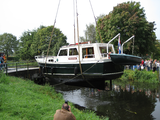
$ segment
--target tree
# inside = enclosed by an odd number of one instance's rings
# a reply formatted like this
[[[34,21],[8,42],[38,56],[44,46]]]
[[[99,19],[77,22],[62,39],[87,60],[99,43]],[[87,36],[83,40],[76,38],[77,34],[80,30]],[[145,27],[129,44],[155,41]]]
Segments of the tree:
[[[34,37],[34,40],[31,46],[32,55],[34,56],[37,55],[41,55],[43,52],[46,56],[48,48],[50,39],[51,38],[51,34],[52,32],[53,26],[49,26],[47,27],[43,27],[42,29],[38,29],[38,30]],[[57,28],[54,28],[54,31],[52,37],[53,35],[50,46],[49,55],[57,55],[59,48],[64,45],[67,45],[66,39],[68,38]]]
[[[86,25],[86,30],[84,31],[85,35],[84,38],[82,35],[80,38],[81,43],[82,42],[91,41],[93,43],[97,42],[96,37],[96,26],[95,28],[94,24],[88,24],[90,25]],[[97,20],[101,19],[106,15],[102,14],[98,16],[97,15]]]
[[[153,59],[158,59],[159,61],[160,57],[160,40],[156,40],[156,43],[154,48],[154,52],[152,53],[153,57]]]
[[[99,14],[101,15],[97,16],[97,20],[101,19],[106,16],[103,14]]]
[[[9,33],[5,33],[2,35],[0,35],[0,44],[1,42],[0,47],[0,51],[4,52],[6,55],[8,59],[8,55],[13,54],[18,48],[19,41],[17,40],[16,36],[13,35]]]
[[[19,57],[24,60],[31,59],[35,58],[34,57],[32,54],[31,50],[31,46],[34,40],[34,35],[35,35],[37,31],[35,30],[31,31],[25,31],[20,38],[20,42],[19,45],[20,43],[19,50],[15,53],[18,54]]]
[[[91,25],[86,25],[86,30],[84,31],[85,33],[85,37],[80,37],[80,41],[84,42],[85,41],[91,41],[93,43],[97,42],[96,41],[96,30],[94,24],[89,24]]]
[[[140,3],[138,2],[129,2],[125,3],[125,2],[121,4],[119,4],[115,7],[114,8],[112,12],[111,12],[103,18],[98,20],[98,24],[96,29],[100,28],[99,29],[103,40],[103,42],[107,42],[110,40],[119,33],[121,34],[121,39],[122,43],[132,36],[133,35],[135,35],[134,48],[134,54],[144,55],[148,53],[150,54],[152,52],[155,45],[156,36],[154,30],[156,29],[154,28],[155,24],[154,22],[149,22],[147,21],[145,16],[144,9],[142,8],[140,8]],[[133,41],[132,40],[125,44],[123,49],[124,53],[126,53],[131,54],[132,52]],[[118,42],[117,41],[113,41],[112,44],[117,47],[118,46]],[[97,38],[100,42],[100,37],[97,31]]]

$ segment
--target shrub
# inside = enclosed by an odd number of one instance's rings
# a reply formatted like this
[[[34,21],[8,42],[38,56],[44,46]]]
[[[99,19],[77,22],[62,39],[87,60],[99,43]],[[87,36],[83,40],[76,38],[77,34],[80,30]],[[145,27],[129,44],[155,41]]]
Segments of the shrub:
[[[144,70],[140,71],[136,69],[135,71],[131,70],[125,70],[123,75],[121,76],[120,80],[126,81],[130,80],[138,82],[142,82],[155,83],[159,83],[159,82],[157,78],[157,74],[158,76],[157,72],[153,73],[150,71],[146,71]]]

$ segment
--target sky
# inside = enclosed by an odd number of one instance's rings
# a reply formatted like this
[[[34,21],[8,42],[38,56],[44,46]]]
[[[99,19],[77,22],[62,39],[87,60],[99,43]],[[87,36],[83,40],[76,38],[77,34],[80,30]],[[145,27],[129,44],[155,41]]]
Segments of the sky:
[[[74,17],[73,4],[73,0],[60,0],[60,4],[59,4],[59,0],[0,0],[0,36],[4,33],[10,33],[15,36],[19,39],[25,31],[31,31],[35,30],[40,27],[40,25],[48,26],[53,25],[56,19],[55,27],[60,29],[61,30],[63,34],[67,36],[67,42],[71,44],[74,43],[74,20],[77,21]],[[91,8],[89,0],[77,0],[77,4],[79,32],[79,36],[84,36],[84,30],[86,30],[86,25],[93,24],[95,24],[95,21],[94,16],[95,14],[95,17],[99,16],[102,14],[106,15],[110,13],[109,12],[113,11],[113,7],[117,6],[120,3],[126,2],[131,0],[90,0],[91,2],[94,13],[94,15]],[[136,2],[140,2],[141,8],[144,8],[146,16],[147,22],[151,22],[155,21],[155,28],[157,28],[155,31],[157,37],[160,41],[160,14],[159,16],[160,10],[160,0],[133,0]],[[58,5],[59,5],[59,7],[57,17],[56,16]],[[74,0],[75,2],[76,4],[76,0]],[[76,30],[77,32],[77,27]]]

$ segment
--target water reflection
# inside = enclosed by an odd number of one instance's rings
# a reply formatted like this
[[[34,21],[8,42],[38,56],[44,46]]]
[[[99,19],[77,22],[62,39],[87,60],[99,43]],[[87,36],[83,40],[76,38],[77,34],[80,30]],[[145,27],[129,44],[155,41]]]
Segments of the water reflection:
[[[64,85],[60,86],[57,86],[55,89],[59,92],[63,93],[64,97],[64,99],[66,99],[73,103],[86,108],[89,109],[96,111],[99,115],[107,116],[112,120],[136,120],[134,119],[141,120],[147,120],[160,119],[160,113],[159,115],[160,107],[160,97],[159,99],[160,91],[160,86],[155,85],[151,84],[142,84],[138,83],[138,84],[133,83],[133,84],[120,83],[116,82],[117,83],[113,83],[112,90],[113,91],[107,91],[90,88],[83,88],[71,86]]]

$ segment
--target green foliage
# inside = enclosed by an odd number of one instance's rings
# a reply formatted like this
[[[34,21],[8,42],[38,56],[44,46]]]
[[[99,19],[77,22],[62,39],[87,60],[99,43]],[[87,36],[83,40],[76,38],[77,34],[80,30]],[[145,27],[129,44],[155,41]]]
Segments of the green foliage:
[[[20,45],[19,49],[16,53],[16,54],[19,58],[23,60],[27,60],[34,59],[34,56],[38,55],[42,55],[42,52],[45,55],[47,55],[47,53],[51,36],[52,31],[53,27],[54,26],[47,26],[49,27],[41,26],[37,30],[29,31],[24,32],[22,36],[20,38]],[[53,33],[51,42],[49,51],[49,55],[57,55],[59,48],[64,45],[67,45],[66,39],[67,39],[65,35],[57,28],[54,28],[54,32]]]
[[[134,80],[135,72],[131,70],[125,70],[123,75],[122,75],[120,79],[123,80],[127,81],[128,80]]]
[[[46,55],[47,53],[50,40],[53,27],[54,26],[49,26],[38,30],[35,36],[35,40],[33,42],[31,46],[32,51],[32,55],[36,55],[40,54],[39,55],[43,53]],[[51,41],[49,55],[57,55],[59,48],[64,45],[67,45],[66,39],[67,39],[65,35],[64,37],[64,35],[58,28],[54,28],[54,31],[52,36],[53,36]]]
[[[125,3],[119,4],[115,7],[114,8],[112,12],[111,12],[102,19],[99,19],[97,29],[99,28],[103,41],[103,42],[107,42],[110,40],[119,33],[121,33],[121,39],[122,43],[132,36],[133,35],[135,35],[134,48],[134,54],[147,55],[145,54],[150,53],[153,51],[156,37],[155,36],[155,31],[154,33],[155,28],[154,27],[155,23],[153,22],[149,22],[147,21],[145,16],[144,9],[142,8],[140,8],[140,3],[138,2],[129,2]],[[124,53],[131,54],[132,52],[133,41],[130,41],[126,44],[125,44],[123,49]],[[117,49],[118,43],[117,41],[113,41],[112,43]],[[97,38],[100,42],[100,37],[97,31]]]
[[[159,83],[158,77],[157,76],[157,72],[153,73],[149,71],[145,71],[145,70],[140,71],[136,69],[135,71],[131,70],[125,70],[123,75],[122,75],[120,79],[124,81],[132,80],[133,81],[138,82],[153,83]]]
[[[5,53],[8,59],[8,55],[13,54],[13,52],[14,52],[18,49],[18,45],[19,41],[17,40],[16,36],[13,35],[8,33],[4,33],[3,35],[0,35],[0,51]]]
[[[90,41],[93,43],[97,42],[96,41],[96,30],[94,24],[89,24],[91,25],[86,25],[86,30],[84,31],[85,33],[85,37],[80,37],[80,40],[81,42]]]
[[[160,58],[160,40],[156,40],[154,51],[152,54],[154,56],[151,58],[159,60]]]
[[[31,59],[35,58],[34,57],[31,53],[31,46],[34,40],[34,37],[36,33],[36,30],[32,31],[25,31],[20,38],[20,42],[21,41],[19,45],[20,45],[19,49],[16,53],[18,57],[24,60]]]
[[[158,79],[157,78],[157,74],[155,73],[150,72],[146,71],[145,70],[141,71],[136,70],[135,73],[135,80],[139,82],[143,82],[154,83],[159,83]]]
[[[19,61],[19,57],[8,57],[7,62],[10,61]]]
[[[61,107],[64,102],[64,100],[62,94],[56,92],[53,87],[49,86],[50,85],[41,86],[36,84],[35,85],[33,81],[28,80],[24,80],[20,78],[14,77],[5,76],[1,75],[0,78],[0,112],[0,118],[6,120],[53,120],[53,117],[57,109],[61,109]],[[91,111],[80,111],[74,107],[72,103],[69,103],[72,109],[72,111],[75,116],[77,120],[103,120],[93,112]],[[7,79],[9,84],[4,83]],[[106,120],[108,119],[107,117]]]

